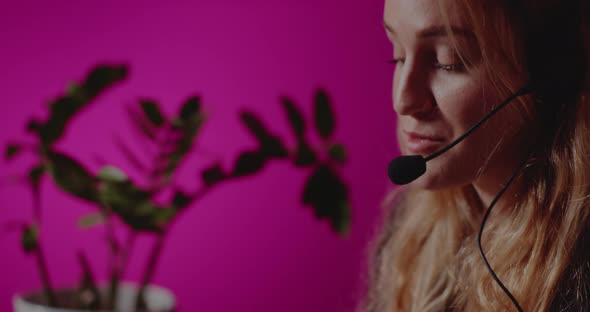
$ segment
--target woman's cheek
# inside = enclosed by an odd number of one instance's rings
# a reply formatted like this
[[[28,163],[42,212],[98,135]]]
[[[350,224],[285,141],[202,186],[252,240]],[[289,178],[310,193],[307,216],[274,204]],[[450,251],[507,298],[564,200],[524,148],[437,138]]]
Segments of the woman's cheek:
[[[450,77],[437,88],[433,90],[436,99],[442,116],[453,131],[454,136],[457,137],[461,135],[469,129],[480,119],[484,116],[486,107],[481,85],[477,77],[469,78],[469,76],[461,76],[457,74],[456,77]]]

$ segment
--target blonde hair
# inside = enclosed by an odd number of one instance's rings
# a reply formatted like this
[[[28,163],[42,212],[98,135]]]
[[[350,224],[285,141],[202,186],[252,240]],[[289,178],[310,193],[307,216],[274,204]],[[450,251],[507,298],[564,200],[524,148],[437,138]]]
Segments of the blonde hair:
[[[536,118],[553,125],[542,125],[539,143],[518,178],[523,187],[508,205],[496,208],[487,222],[482,243],[489,261],[496,273],[526,311],[590,311],[590,166],[590,99],[588,84],[590,53],[590,29],[588,1],[578,1],[580,38],[575,39],[582,47],[583,59],[559,60],[565,66],[587,66],[580,69],[585,90],[567,90],[570,98],[558,103],[555,97],[526,97],[519,100],[519,105],[510,105],[526,118]],[[422,312],[448,310],[469,311],[498,311],[515,309],[487,271],[477,248],[477,232],[485,209],[471,185],[441,191],[426,191],[408,187],[395,190],[383,201],[387,214],[379,236],[374,240],[367,296],[360,309],[367,312],[418,311]],[[536,65],[527,53],[540,53],[542,57],[554,57],[555,51],[530,51],[531,46],[525,47],[522,42],[537,27],[562,5],[558,0],[464,0],[455,2],[455,8],[467,16],[480,46],[484,68],[490,83],[499,94],[508,94],[517,90],[511,77],[518,75],[534,75]],[[529,17],[520,16],[525,11]],[[445,8],[440,6],[445,17]],[[566,22],[558,20],[551,23]]]

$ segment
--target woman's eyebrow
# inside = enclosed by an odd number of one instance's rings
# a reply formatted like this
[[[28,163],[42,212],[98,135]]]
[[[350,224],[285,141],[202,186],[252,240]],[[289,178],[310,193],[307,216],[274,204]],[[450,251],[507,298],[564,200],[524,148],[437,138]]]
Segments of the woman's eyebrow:
[[[444,25],[433,25],[420,30],[417,32],[416,37],[421,38],[444,37],[448,36],[447,29]],[[453,34],[468,37],[475,37],[474,33],[468,29],[455,26],[451,26],[450,29]],[[386,31],[392,35],[396,35],[394,28],[385,21],[383,23]]]

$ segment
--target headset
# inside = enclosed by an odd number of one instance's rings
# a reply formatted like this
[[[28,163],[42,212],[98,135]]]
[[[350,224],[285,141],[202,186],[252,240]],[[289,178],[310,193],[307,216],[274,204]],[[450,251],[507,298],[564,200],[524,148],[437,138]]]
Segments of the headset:
[[[523,30],[525,65],[528,74],[529,84],[519,89],[483,117],[462,135],[438,151],[426,157],[419,155],[409,155],[397,157],[390,162],[387,169],[389,178],[395,185],[409,184],[427,171],[427,162],[443,154],[461,142],[514,99],[524,95],[533,95],[543,128],[539,135],[550,140],[555,139],[556,131],[561,124],[562,119],[575,111],[577,98],[584,90],[589,61],[586,48],[583,44],[582,14],[589,14],[580,0],[555,1],[552,5],[541,6],[531,1],[514,1],[508,1],[508,13],[520,23]],[[512,302],[518,311],[523,311],[518,301],[498,277],[487,260],[481,244],[484,227],[492,209],[527,162],[525,158],[510,177],[507,182],[493,200],[483,216],[478,235],[478,248],[488,270],[493,278]],[[528,14],[542,9],[541,14]],[[537,16],[544,16],[540,20]]]

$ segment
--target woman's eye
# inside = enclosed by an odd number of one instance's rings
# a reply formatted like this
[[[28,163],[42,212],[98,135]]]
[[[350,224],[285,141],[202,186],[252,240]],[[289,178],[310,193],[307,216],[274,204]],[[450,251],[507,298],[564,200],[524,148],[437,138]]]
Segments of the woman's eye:
[[[435,62],[435,68],[438,69],[445,71],[452,72],[462,72],[465,68],[463,64],[446,64],[438,62]],[[398,58],[394,58],[388,61],[389,64],[397,65],[402,64],[405,62],[405,58],[399,57]]]
[[[396,65],[401,63],[402,65],[405,60],[404,58],[394,58],[390,60],[389,59],[388,63]]]
[[[435,66],[438,70],[439,69],[446,71],[458,72],[463,70],[464,66],[461,64],[444,64],[437,62],[436,61]]]

